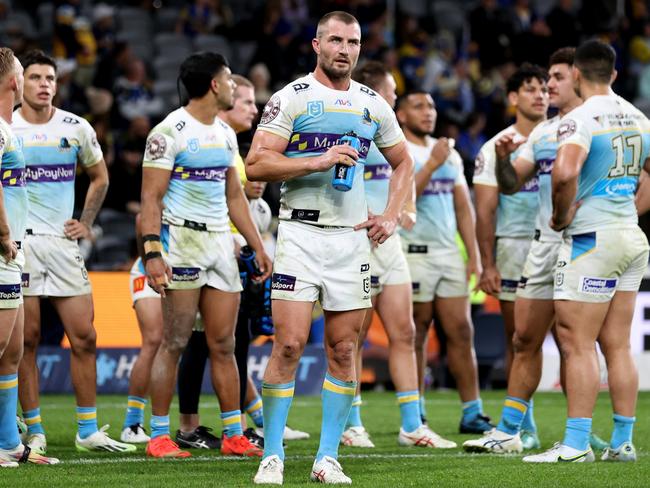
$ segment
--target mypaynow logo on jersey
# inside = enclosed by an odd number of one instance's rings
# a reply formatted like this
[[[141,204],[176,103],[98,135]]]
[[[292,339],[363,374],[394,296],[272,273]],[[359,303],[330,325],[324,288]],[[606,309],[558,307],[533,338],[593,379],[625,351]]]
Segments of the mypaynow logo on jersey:
[[[595,186],[592,195],[595,196],[608,196],[612,197],[621,196],[629,196],[635,193],[637,186],[637,179],[630,177],[623,177],[614,179],[599,181]]]
[[[138,357],[139,349],[133,348],[106,348],[97,350],[97,392],[104,394],[127,394],[131,371]],[[70,350],[57,347],[43,346],[38,349],[37,362],[39,370],[41,391],[47,393],[73,393],[70,371]],[[304,395],[319,395],[327,365],[322,347],[307,345],[301,358],[296,375],[296,393]],[[261,385],[263,375],[271,353],[271,345],[251,346],[248,361],[248,370],[257,386]],[[204,373],[202,384],[202,393],[213,393],[209,366]]]
[[[25,170],[27,179],[36,182],[60,182],[73,181],[75,174],[75,164],[55,165],[28,165]]]

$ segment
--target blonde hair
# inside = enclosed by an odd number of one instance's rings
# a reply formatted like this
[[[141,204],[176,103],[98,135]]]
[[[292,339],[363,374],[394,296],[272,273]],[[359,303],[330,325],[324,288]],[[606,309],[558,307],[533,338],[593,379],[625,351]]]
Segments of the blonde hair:
[[[15,69],[15,57],[13,52],[10,48],[6,47],[0,47],[0,80],[4,80],[7,75],[14,73]]]

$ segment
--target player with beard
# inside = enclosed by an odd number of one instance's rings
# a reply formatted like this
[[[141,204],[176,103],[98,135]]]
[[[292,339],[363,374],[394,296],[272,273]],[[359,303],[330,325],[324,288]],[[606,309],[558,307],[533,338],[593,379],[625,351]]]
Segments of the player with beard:
[[[296,369],[310,331],[312,307],[319,299],[325,314],[325,351],[329,362],[322,393],[323,410],[319,450],[310,475],[313,481],[325,483],[352,483],[337,461],[338,447],[356,390],[355,355],[359,333],[367,310],[370,306],[370,238],[380,245],[393,234],[412,183],[412,161],[391,107],[375,91],[350,79],[359,56],[361,39],[359,22],[351,14],[338,11],[326,14],[319,22],[312,46],[318,58],[314,72],[292,82],[271,97],[266,106],[247,159],[246,171],[249,180],[282,181],[280,220],[272,287],[272,301],[275,342],[265,373],[263,387],[265,442],[264,456],[255,478],[255,483],[282,484],[284,461],[282,437],[294,391]],[[387,203],[383,213],[368,217],[361,164],[366,157],[371,141],[375,142],[393,169]],[[352,171],[347,192],[333,187],[333,179]]]
[[[179,78],[189,96],[189,104],[174,111],[150,132],[144,154],[141,222],[145,265],[149,285],[163,297],[163,338],[153,362],[150,385],[152,402],[151,439],[147,445],[147,455],[155,457],[188,457],[190,453],[179,449],[169,436],[169,410],[174,390],[178,360],[190,336],[199,309],[204,323],[211,362],[212,382],[219,399],[223,429],[221,453],[256,457],[262,453],[243,436],[239,408],[239,379],[234,354],[234,333],[241,287],[229,224],[229,216],[257,254],[257,262],[265,277],[270,275],[272,265],[254,223],[234,165],[234,157],[238,150],[235,132],[217,117],[218,111],[232,107],[234,86],[226,59],[219,54],[202,52],[191,55],[181,64]]]

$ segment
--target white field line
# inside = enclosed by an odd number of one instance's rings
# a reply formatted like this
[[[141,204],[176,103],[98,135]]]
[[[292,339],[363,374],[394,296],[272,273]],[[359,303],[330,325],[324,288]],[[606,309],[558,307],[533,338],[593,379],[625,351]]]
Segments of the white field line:
[[[435,454],[416,453],[410,454],[397,454],[393,453],[379,454],[347,454],[339,455],[339,459],[414,459],[429,458],[433,459],[440,458],[470,458],[487,457],[491,455],[471,454],[456,451],[452,452],[436,450]],[[62,460],[60,464],[64,466],[77,465],[92,465],[132,463],[155,462],[159,462],[162,460],[153,460],[146,457],[117,457],[113,458],[85,458],[69,460]],[[192,462],[251,462],[251,465],[258,465],[249,458],[229,456],[207,456],[206,455],[182,459],[166,459],[161,461],[166,463],[171,462],[175,463]],[[294,461],[313,460],[315,456],[309,455],[292,455],[286,457],[286,461]],[[511,459],[517,457],[509,455],[494,456],[494,458],[502,458]],[[646,453],[640,453],[642,457]]]

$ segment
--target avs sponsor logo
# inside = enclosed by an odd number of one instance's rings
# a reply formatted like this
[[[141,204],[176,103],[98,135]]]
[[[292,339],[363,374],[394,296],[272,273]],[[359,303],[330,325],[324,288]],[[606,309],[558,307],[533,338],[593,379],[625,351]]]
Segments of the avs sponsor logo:
[[[363,93],[367,94],[367,95],[372,97],[376,97],[376,93],[369,88],[365,86],[362,85],[359,90]]]
[[[370,264],[368,263],[363,263],[365,264],[361,264],[360,271],[360,273],[365,273],[369,271],[370,269]]]
[[[367,125],[371,125],[372,124],[372,120],[370,112],[368,108],[364,108],[363,111],[362,118],[362,122]]]
[[[371,281],[370,277],[367,277],[363,279],[363,291],[366,295],[367,294],[370,292],[371,286]]]
[[[380,287],[380,283],[379,276],[371,276],[370,278],[371,284],[371,288],[375,289]]]
[[[63,122],[64,123],[75,125],[79,124],[81,122],[77,119],[69,116],[65,116],[67,117],[64,117]]]
[[[579,292],[597,295],[608,295],[615,291],[618,283],[618,278],[609,278],[587,277],[583,276],[580,280]]]
[[[0,286],[0,300],[15,300],[20,299],[21,295],[21,284],[12,284],[10,285],[4,284]]]
[[[307,112],[309,116],[316,118],[321,116],[324,112],[324,105],[323,101],[310,101],[307,105]]]
[[[21,286],[24,288],[29,288],[30,280],[30,274],[28,273],[22,273],[21,276]]]
[[[260,120],[260,124],[264,125],[269,123],[273,121],[279,114],[281,110],[281,101],[278,95],[273,95],[269,100],[265,106]]]
[[[184,121],[179,121],[175,126],[176,130],[180,132],[181,131],[183,130],[186,125],[186,122]]]
[[[198,153],[200,148],[199,141],[197,138],[192,138],[187,141],[187,144],[188,152],[193,154]]]
[[[557,134],[557,138],[558,142],[562,142],[572,136],[577,130],[577,125],[575,121],[570,119],[567,119],[562,122],[558,128]]]
[[[277,273],[272,273],[272,289],[280,291],[295,291],[296,277],[294,276]]]
[[[183,282],[195,281],[199,279],[200,273],[200,268],[192,267],[172,267],[172,281]]]
[[[39,142],[46,142],[47,140],[47,135],[42,133],[38,134],[39,133],[32,135],[32,141]]]
[[[337,106],[341,106],[350,107],[352,106],[352,102],[350,100],[346,99],[337,99],[334,105]]]
[[[306,83],[296,83],[292,85],[292,87],[296,93],[303,91],[309,88],[310,85]]]

